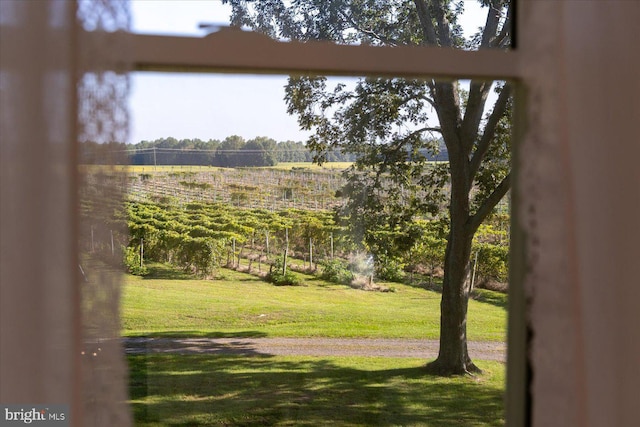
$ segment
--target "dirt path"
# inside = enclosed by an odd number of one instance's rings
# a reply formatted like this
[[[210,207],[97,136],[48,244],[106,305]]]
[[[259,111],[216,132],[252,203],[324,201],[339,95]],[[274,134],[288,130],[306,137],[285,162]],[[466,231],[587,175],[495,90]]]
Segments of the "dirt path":
[[[364,356],[436,358],[438,350],[438,340],[400,339],[287,338],[124,338],[124,344],[127,354],[163,353],[193,354],[273,355],[330,356]],[[468,346],[471,359],[501,361],[506,361],[506,344],[501,342],[469,342]]]

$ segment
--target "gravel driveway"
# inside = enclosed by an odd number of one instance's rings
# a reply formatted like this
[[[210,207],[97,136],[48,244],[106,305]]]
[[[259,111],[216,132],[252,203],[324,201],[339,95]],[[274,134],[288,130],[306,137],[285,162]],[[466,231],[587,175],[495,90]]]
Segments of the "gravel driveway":
[[[134,337],[123,339],[127,354],[165,353],[190,354],[223,354],[246,355],[289,355],[312,356],[368,356],[422,358],[436,358],[438,350],[438,340],[402,339],[364,339],[322,338],[146,338]],[[468,346],[471,359],[506,362],[506,343],[498,342],[470,342]]]

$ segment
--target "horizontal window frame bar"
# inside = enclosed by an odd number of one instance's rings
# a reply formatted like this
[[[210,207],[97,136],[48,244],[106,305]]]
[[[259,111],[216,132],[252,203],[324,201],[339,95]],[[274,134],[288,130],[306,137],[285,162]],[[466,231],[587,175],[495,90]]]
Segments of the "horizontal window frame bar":
[[[389,47],[339,45],[329,42],[280,42],[258,33],[229,28],[224,29],[204,37],[189,37],[124,33],[113,33],[109,36],[117,38],[114,45],[127,46],[129,61],[135,71],[183,73],[200,73],[299,74],[353,76],[368,75],[413,78],[428,78],[448,80],[461,79],[518,80],[521,76],[519,52],[512,50],[491,50],[469,51],[448,48],[407,46]],[[86,32],[87,48],[91,46],[90,38],[105,36]],[[118,63],[124,52],[114,50],[114,62]]]

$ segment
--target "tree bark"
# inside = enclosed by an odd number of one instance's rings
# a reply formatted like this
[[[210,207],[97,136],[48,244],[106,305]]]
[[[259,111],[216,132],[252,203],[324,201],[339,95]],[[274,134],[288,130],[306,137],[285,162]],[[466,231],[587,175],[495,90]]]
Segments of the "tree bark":
[[[438,356],[436,360],[427,365],[427,372],[438,375],[460,375],[479,372],[479,368],[475,366],[468,355],[466,323],[469,292],[466,281],[469,277],[471,248],[474,233],[469,224],[470,212],[469,189],[469,163],[463,151],[460,155],[450,159],[451,165],[451,184],[450,229],[445,254],[443,287],[441,303],[440,338],[440,347]]]
[[[469,275],[471,244],[471,236],[465,236],[466,233],[454,231],[452,223],[452,230],[449,237],[453,243],[447,245],[444,271],[443,290],[441,302],[440,339],[439,353],[437,359],[427,365],[427,371],[432,374],[439,375],[461,375],[481,372],[479,368],[473,363],[468,353],[466,323],[469,293],[466,281]],[[454,234],[460,235],[454,238]]]

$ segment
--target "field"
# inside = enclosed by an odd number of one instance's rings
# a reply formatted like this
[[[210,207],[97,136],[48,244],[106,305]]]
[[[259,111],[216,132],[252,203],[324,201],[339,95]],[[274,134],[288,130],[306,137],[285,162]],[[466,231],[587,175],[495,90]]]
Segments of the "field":
[[[283,250],[286,226],[291,247],[290,265],[307,266],[309,233],[313,233],[314,260],[328,256],[328,235],[337,248],[347,247],[326,217],[328,209],[343,202],[334,196],[342,181],[339,171],[305,164],[288,164],[273,168],[235,169],[189,166],[129,167],[128,221],[133,265],[139,262],[139,243],[144,239],[145,269],[141,276],[126,275],[122,298],[122,335],[129,337],[175,338],[198,337],[235,339],[260,338],[296,338],[437,339],[439,334],[440,302],[437,276],[433,285],[426,286],[425,277],[403,283],[387,282],[376,277],[375,284],[386,292],[361,290],[350,286],[327,282],[314,275],[292,272],[302,283],[298,286],[275,286],[258,277],[257,262],[267,245],[268,261]],[[476,377],[439,378],[424,374],[425,358],[267,355],[255,352],[250,355],[226,354],[140,354],[127,356],[130,369],[130,397],[136,426],[278,425],[282,426],[321,425],[503,426],[504,363],[475,360],[484,372]],[[469,302],[468,337],[471,341],[504,342],[506,335],[506,294],[475,289],[475,299]],[[213,250],[210,261],[216,261],[211,271],[182,260],[189,251],[199,254],[206,248]],[[115,241],[124,246],[129,237],[115,234]],[[253,259],[252,275],[237,270],[249,270],[249,258]],[[95,247],[110,250],[109,242]],[[262,273],[270,268],[262,262]],[[219,247],[209,243],[222,242]]]
[[[245,208],[260,208],[272,210],[291,208],[314,210],[328,210],[343,202],[335,196],[336,190],[344,183],[340,173],[349,163],[334,164],[330,167],[321,167],[307,163],[284,163],[278,166],[267,168],[251,168],[235,169],[204,166],[130,166],[125,169],[128,175],[129,193],[131,199],[138,201],[169,201],[181,203],[200,202],[222,202]]]

